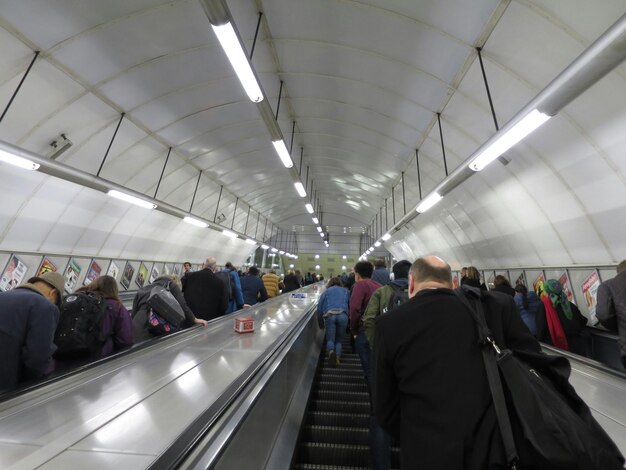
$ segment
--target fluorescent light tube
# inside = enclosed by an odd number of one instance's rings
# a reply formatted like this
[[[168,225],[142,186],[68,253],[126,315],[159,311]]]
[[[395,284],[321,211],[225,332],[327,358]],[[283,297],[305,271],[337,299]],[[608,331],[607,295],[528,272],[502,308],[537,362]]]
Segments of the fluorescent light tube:
[[[391,237],[392,236],[388,233],[385,234],[381,237],[383,241],[386,241],[390,239]]]
[[[271,249],[270,251],[274,253],[277,253],[278,251],[279,250],[275,248],[271,248]]]
[[[230,238],[234,239],[238,238],[237,234],[231,231],[227,230],[223,230],[222,233],[224,235]]]
[[[479,171],[485,168],[489,164],[544,123],[552,117],[535,109],[517,123],[477,156],[469,165],[469,168],[474,171]]]
[[[304,198],[307,194],[302,183],[300,182],[295,182],[294,185],[299,195]]]
[[[196,226],[203,228],[207,228],[208,224],[198,219],[189,216],[185,216],[183,220],[187,223]]]
[[[265,250],[269,249],[269,246],[265,244],[262,244],[261,247],[264,251]]]
[[[313,217],[312,219],[313,223],[317,225],[318,223],[319,225],[319,221],[317,217]]]
[[[373,252],[374,251],[374,247],[372,245],[369,249],[370,252]]]
[[[319,233],[322,238],[326,235],[322,232]]]
[[[108,195],[117,199],[125,201],[143,208],[150,209],[156,209],[157,205],[131,195],[115,190],[109,190],[107,193]]]
[[[23,169],[30,170],[36,170],[41,166],[25,158],[15,155],[4,150],[0,150],[0,161],[16,166]]]
[[[375,247],[379,247],[381,246],[381,242],[380,241],[376,241],[374,244]]]
[[[434,192],[421,201],[419,205],[417,206],[416,211],[419,213],[423,213],[438,203],[443,197],[438,193]]]
[[[283,140],[277,140],[272,142],[278,155],[280,158],[283,164],[287,169],[293,167],[293,162],[291,158],[290,154]]]
[[[305,207],[307,211],[311,214],[314,212],[313,206],[309,203],[305,204]]]
[[[263,94],[255,76],[249,61],[240,41],[231,23],[229,22],[219,26],[211,25],[231,64],[250,100],[256,103],[263,101]]]
[[[255,240],[251,239],[246,239],[245,242],[251,245],[256,245],[257,242]]]
[[[320,226],[318,226],[316,227],[317,231],[321,233],[323,230]]]

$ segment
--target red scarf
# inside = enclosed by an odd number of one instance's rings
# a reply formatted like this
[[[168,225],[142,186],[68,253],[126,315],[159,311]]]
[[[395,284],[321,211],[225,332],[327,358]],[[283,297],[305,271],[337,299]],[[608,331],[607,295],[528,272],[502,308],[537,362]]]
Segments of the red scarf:
[[[547,296],[541,299],[544,305],[547,324],[553,345],[558,348],[569,351],[569,345],[557,313],[549,297]]]

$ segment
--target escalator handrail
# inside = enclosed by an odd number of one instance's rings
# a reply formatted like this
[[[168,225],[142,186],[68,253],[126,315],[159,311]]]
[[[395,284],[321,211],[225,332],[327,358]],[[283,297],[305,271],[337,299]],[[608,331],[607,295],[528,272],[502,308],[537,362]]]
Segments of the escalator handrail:
[[[562,350],[550,345],[544,343],[540,343],[543,350],[553,355],[559,355],[565,357],[571,361],[575,361],[582,364],[604,373],[606,373],[626,381],[626,373],[608,366],[602,363],[589,358],[572,353],[568,351]]]

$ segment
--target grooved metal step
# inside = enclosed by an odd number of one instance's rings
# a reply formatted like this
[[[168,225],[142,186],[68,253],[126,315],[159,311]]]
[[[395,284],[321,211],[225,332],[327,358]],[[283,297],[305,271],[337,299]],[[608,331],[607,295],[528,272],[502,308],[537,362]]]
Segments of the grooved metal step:
[[[359,392],[367,393],[367,387],[364,381],[356,382],[347,382],[342,379],[340,382],[338,377],[336,381],[319,381],[314,384],[314,388],[317,389],[331,391]]]
[[[302,431],[301,438],[303,442],[330,443],[338,443],[356,445],[368,445],[368,435],[369,431],[367,427],[351,427],[329,426],[317,426],[307,425]]]
[[[337,426],[360,427],[367,428],[369,425],[369,414],[365,413],[361,414],[355,413],[328,412],[322,411],[309,411],[307,414],[306,424],[316,426]]]
[[[357,392],[341,390],[334,390],[318,389],[314,390],[312,395],[313,399],[329,400],[342,401],[350,401],[369,402],[369,392]]]

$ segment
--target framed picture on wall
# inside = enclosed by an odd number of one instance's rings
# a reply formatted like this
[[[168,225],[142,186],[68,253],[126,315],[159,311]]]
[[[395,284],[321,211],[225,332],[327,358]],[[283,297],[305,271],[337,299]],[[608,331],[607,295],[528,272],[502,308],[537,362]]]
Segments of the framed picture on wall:
[[[159,276],[159,271],[156,265],[156,264],[152,267],[151,271],[149,281],[150,284],[154,282]]]
[[[117,264],[113,261],[111,261],[107,273],[107,275],[111,276],[116,279],[117,279],[119,272],[119,268]]]
[[[132,278],[134,274],[134,269],[130,262],[128,261],[127,260],[120,283],[124,288],[124,289],[128,289],[130,285]]]
[[[0,278],[0,291],[8,291],[13,289],[22,283],[28,269],[28,267],[19,257],[14,254],[12,254]]]
[[[100,266],[96,261],[92,261],[92,262],[87,273],[83,285],[88,285],[101,275],[102,268]]]
[[[135,280],[136,285],[140,287],[140,288],[143,287],[148,277],[148,269],[146,265],[142,262],[141,263],[138,272],[137,277]]]
[[[55,264],[48,257],[44,257],[38,271],[37,272],[37,276],[40,276],[47,272],[56,272],[57,268]]]
[[[73,291],[78,281],[79,276],[82,268],[74,259],[70,259],[65,271],[64,275],[65,283],[65,291],[69,292]]]

